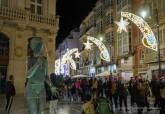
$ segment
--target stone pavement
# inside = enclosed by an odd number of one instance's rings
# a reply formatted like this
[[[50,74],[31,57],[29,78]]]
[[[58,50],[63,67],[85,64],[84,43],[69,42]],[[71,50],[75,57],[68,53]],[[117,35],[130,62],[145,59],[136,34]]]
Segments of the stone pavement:
[[[69,103],[66,101],[61,101],[58,105],[58,113],[56,114],[81,114],[82,110],[81,108],[82,104],[78,103]],[[13,106],[12,104],[11,113],[9,114],[27,114],[27,108],[25,100],[25,97],[21,96],[16,96],[13,101]],[[123,111],[119,111],[119,109],[114,110],[115,112],[115,114],[137,114],[136,104],[133,108],[132,106],[131,108],[129,100],[128,101],[128,107],[129,111],[127,112],[126,113],[123,108]],[[4,112],[5,104],[6,100],[4,95],[0,95],[0,114],[4,114]],[[142,114],[159,114],[159,110],[155,109],[151,110],[152,111],[147,112],[146,107],[143,112],[145,112]],[[48,110],[49,110],[47,107],[46,114],[49,114]],[[153,101],[150,101],[151,105],[152,107],[153,105]]]
[[[11,109],[10,114],[27,114],[27,107],[26,105],[25,98],[22,94],[21,96],[18,96],[14,97],[13,102]],[[60,102],[58,105],[58,114],[81,114],[81,104],[69,104],[66,102]],[[6,100],[4,95],[0,95],[0,114],[4,114],[5,104],[6,106]],[[45,112],[47,112],[44,114],[49,114],[49,108],[46,108]]]

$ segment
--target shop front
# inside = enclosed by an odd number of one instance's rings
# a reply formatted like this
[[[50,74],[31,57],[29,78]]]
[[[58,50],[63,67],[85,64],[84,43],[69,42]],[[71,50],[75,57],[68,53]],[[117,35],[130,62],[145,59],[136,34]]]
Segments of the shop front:
[[[126,81],[130,80],[131,77],[133,77],[133,57],[131,57],[133,56],[129,57],[126,59],[124,59],[124,58],[120,60],[120,68],[118,70],[119,73],[121,77],[122,76],[124,80],[128,80]]]

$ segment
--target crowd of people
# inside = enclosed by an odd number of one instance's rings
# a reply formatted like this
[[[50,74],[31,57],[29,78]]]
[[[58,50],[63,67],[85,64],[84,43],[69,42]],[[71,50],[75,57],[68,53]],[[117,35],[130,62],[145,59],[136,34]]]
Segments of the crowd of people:
[[[85,103],[90,100],[89,99],[90,97],[93,102],[92,105],[93,103],[96,111],[97,109],[97,103],[100,99],[105,98],[110,104],[116,106],[114,107],[117,111],[119,109],[120,111],[125,110],[127,113],[129,110],[128,105],[128,101],[130,101],[131,106],[135,108],[136,105],[138,114],[143,114],[143,110],[146,106],[148,112],[149,111],[153,109],[153,105],[149,102],[148,98],[154,96],[155,100],[154,104],[153,104],[155,109],[160,109],[160,114],[164,114],[165,112],[165,81],[164,77],[159,78],[155,76],[152,77],[154,78],[150,81],[146,79],[144,79],[140,76],[130,77],[132,78],[128,81],[124,80],[121,76],[114,77],[110,76],[109,77],[91,78],[79,78],[75,79],[67,78],[64,81],[64,89],[63,87],[65,97],[67,96],[68,99],[70,99],[70,102],[81,102]],[[130,98],[130,100],[127,99]]]
[[[105,77],[81,78],[77,78],[73,79],[70,77],[63,78],[55,75],[56,74],[52,74],[46,78],[45,81],[46,95],[46,99],[49,104],[50,108],[50,114],[56,114],[57,108],[57,102],[62,99],[65,100],[69,100],[70,103],[81,103],[83,104],[82,108],[83,110],[82,114],[113,114],[115,109],[116,110],[123,111],[127,112],[130,111],[130,107],[128,105],[129,103],[132,107],[137,108],[137,112],[138,114],[142,114],[145,107],[146,107],[147,111],[151,111],[155,108],[156,110],[160,110],[160,114],[165,114],[165,80],[164,76],[160,77],[153,76],[152,80],[148,81],[150,80],[145,79],[140,76],[136,76],[132,77],[129,81],[123,80],[125,79],[120,76],[111,76]],[[15,96],[15,89],[13,83],[13,79],[15,78],[11,75],[8,82],[7,81],[6,89],[6,93],[7,103],[5,112],[8,114],[12,103],[13,96]],[[152,104],[149,100],[149,98],[154,98],[154,103]]]

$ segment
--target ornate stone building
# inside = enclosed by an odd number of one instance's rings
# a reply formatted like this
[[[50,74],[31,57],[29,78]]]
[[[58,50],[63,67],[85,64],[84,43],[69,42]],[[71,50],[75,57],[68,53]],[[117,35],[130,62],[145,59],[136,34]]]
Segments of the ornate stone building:
[[[59,19],[56,15],[56,0],[0,0],[0,68],[1,90],[3,90],[4,82],[10,74],[14,75],[15,81],[16,90],[18,94],[23,93],[25,84],[27,69],[27,59],[29,55],[29,48],[28,46],[30,38],[35,37],[41,37],[43,41],[45,49],[45,55],[47,56],[49,64],[48,67],[49,73],[54,72],[55,50],[55,42],[59,24]]]

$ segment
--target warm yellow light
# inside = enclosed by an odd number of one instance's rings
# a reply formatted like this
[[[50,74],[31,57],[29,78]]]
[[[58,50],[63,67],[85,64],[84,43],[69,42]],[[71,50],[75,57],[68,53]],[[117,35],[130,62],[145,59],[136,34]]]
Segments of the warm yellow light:
[[[129,22],[126,21],[128,20],[123,20],[123,18],[122,16],[119,22],[115,21],[115,22],[118,26],[117,32],[121,33],[124,29],[125,32],[127,32],[126,26],[128,26]]]
[[[108,51],[104,44],[103,45],[102,41],[97,39],[93,37],[88,36],[87,39],[87,40],[92,42],[97,45],[97,46],[100,50],[101,51],[100,54],[101,59],[105,60],[106,61],[110,62],[110,56]]]
[[[157,45],[156,37],[155,36],[152,30],[149,25],[148,25],[146,21],[145,21],[140,17],[136,15],[129,12],[121,12],[121,18],[120,22],[117,22],[118,26],[119,26],[118,31],[121,32],[122,30],[126,31],[126,25],[127,25],[129,24],[123,21],[123,17],[127,18],[128,19],[133,22],[133,23],[137,25],[137,26],[140,30],[142,32],[143,36],[142,42],[144,46],[153,50],[156,51],[158,50]],[[145,14],[147,13],[143,12],[143,16],[147,15]]]
[[[82,43],[85,45],[85,49],[90,50],[92,45],[93,44],[89,42],[89,41],[88,39],[86,43]]]

